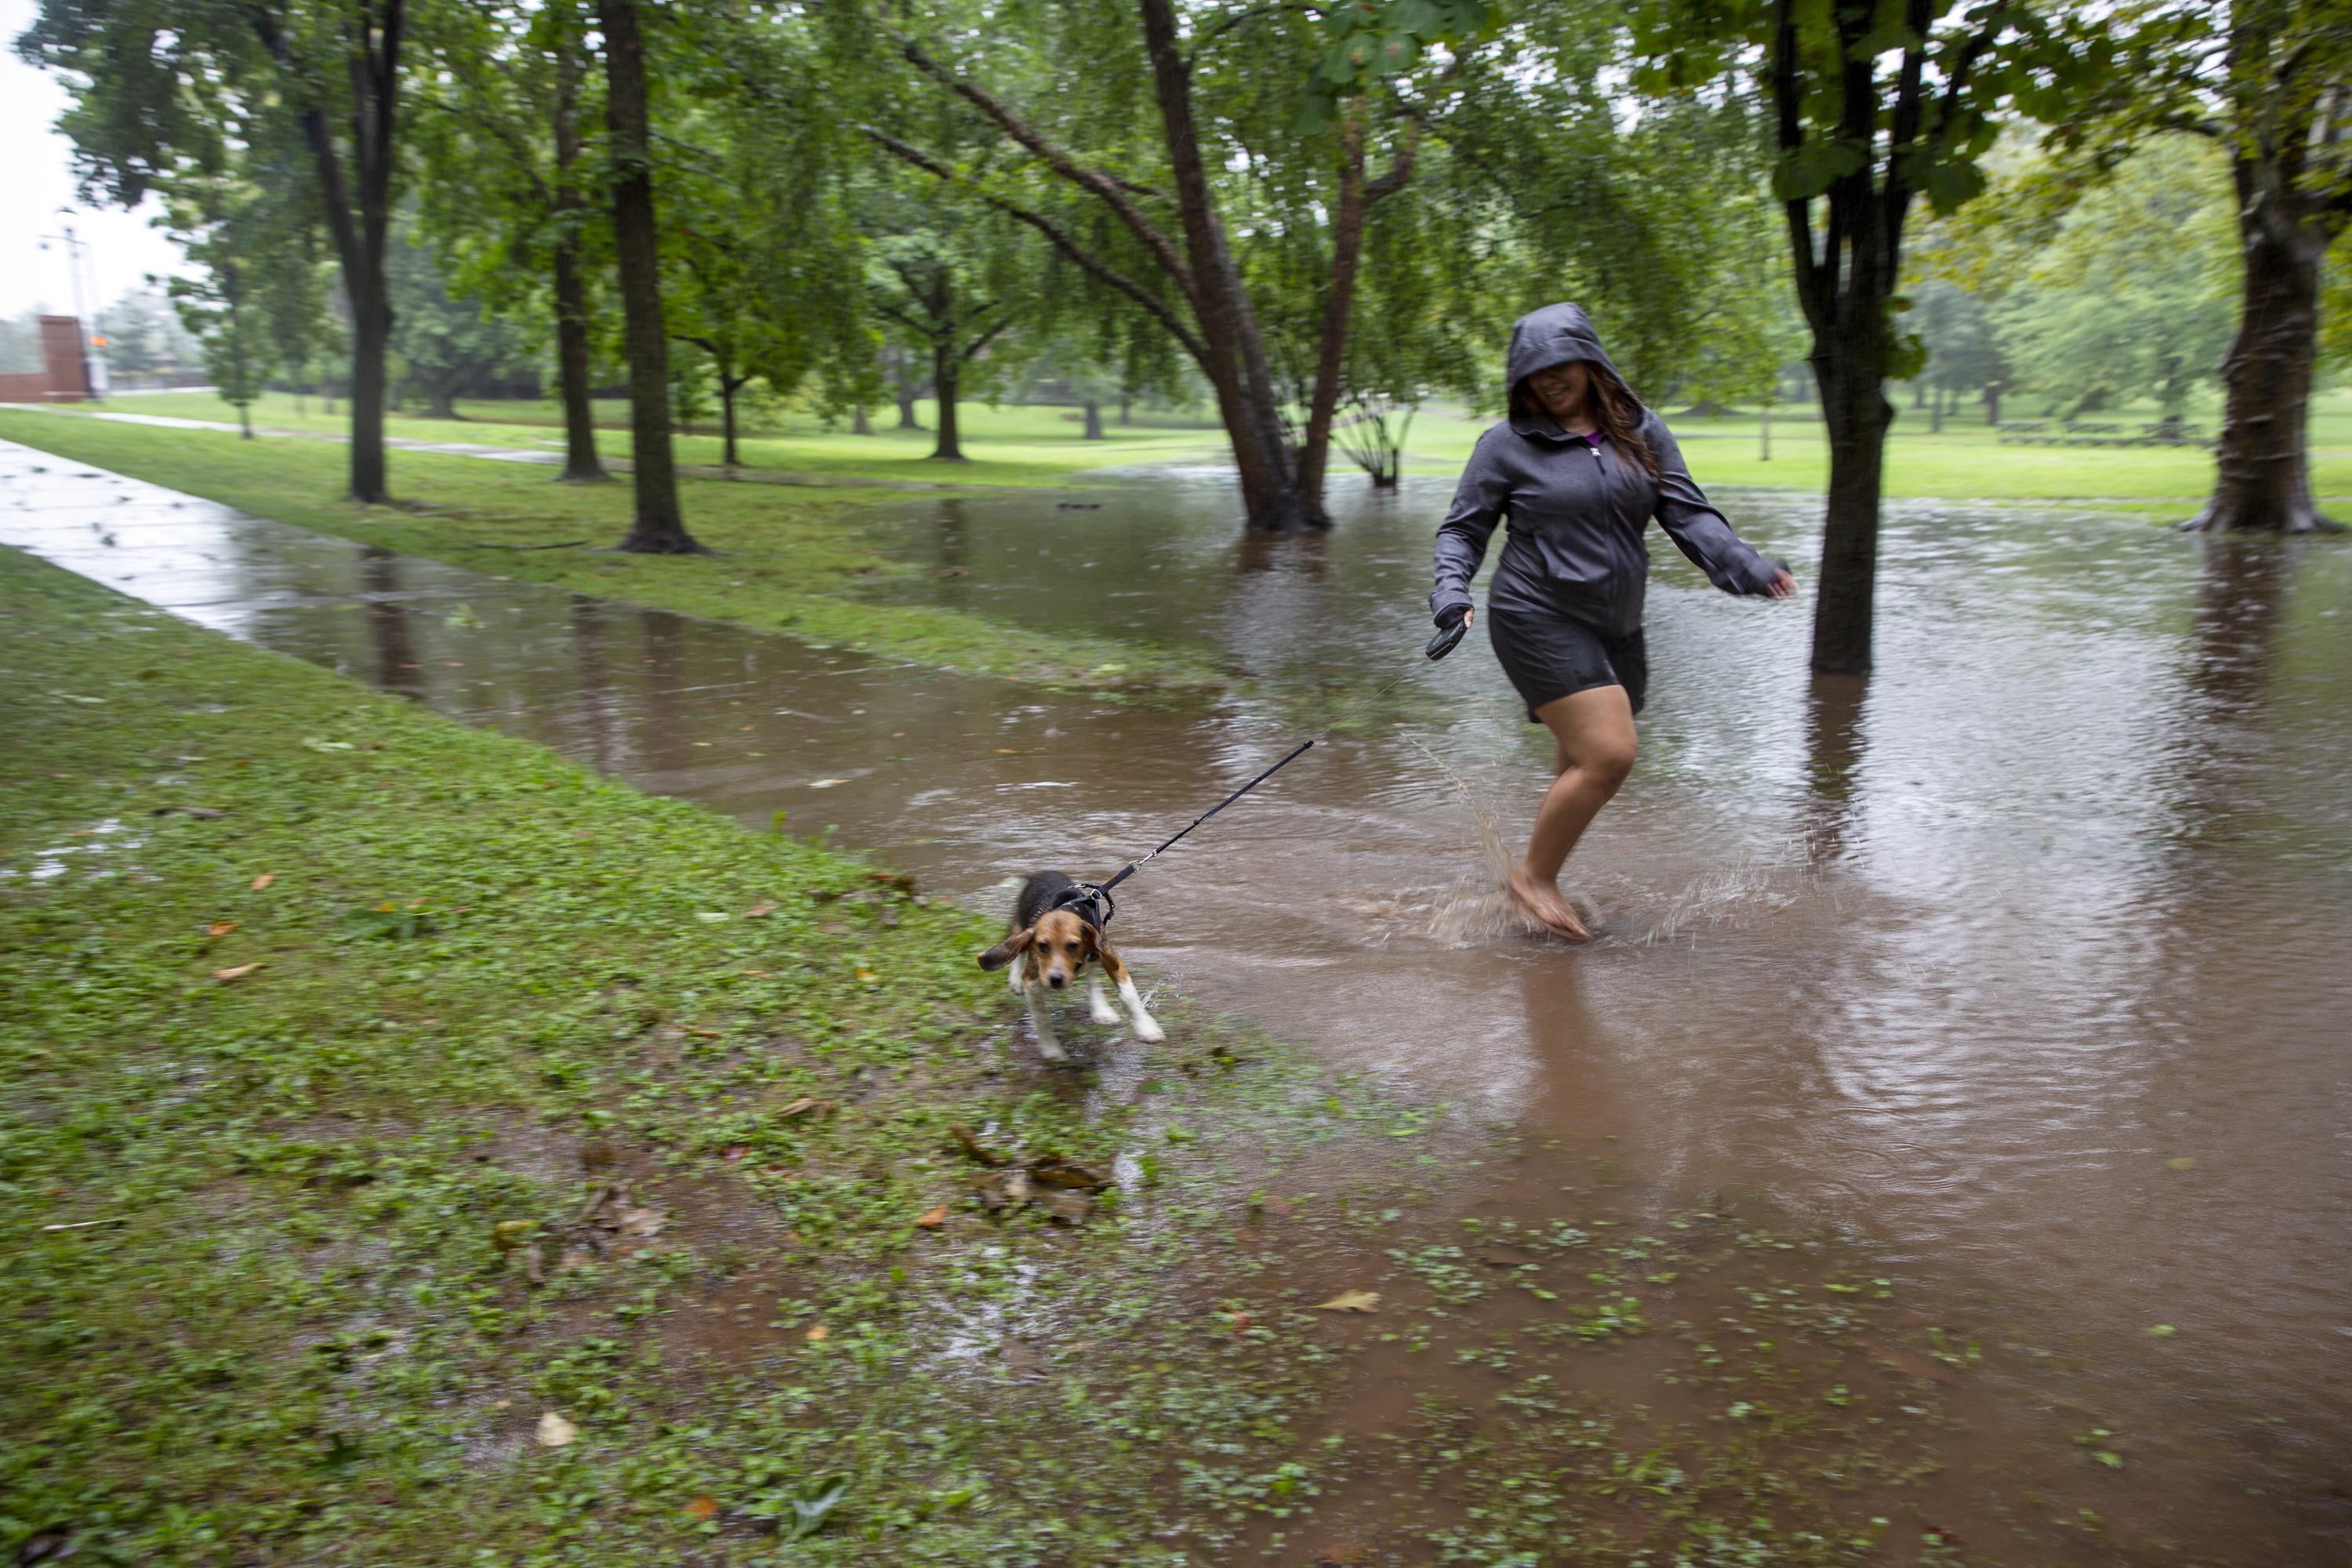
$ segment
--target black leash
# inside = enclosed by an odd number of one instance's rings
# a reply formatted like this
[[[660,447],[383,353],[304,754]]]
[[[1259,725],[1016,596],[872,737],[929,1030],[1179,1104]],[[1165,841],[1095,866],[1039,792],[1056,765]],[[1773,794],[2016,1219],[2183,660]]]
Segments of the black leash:
[[[1307,739],[1146,855],[1129,862],[1103,883],[1079,882],[1057,900],[1055,908],[1081,908],[1077,912],[1098,931],[1106,929],[1116,910],[1111,890],[1200,826],[1301,756],[1365,707],[1403,681],[1412,671],[1411,666],[1352,705],[1318,732]],[[1433,659],[1444,656],[1433,647],[1424,657]],[[1453,640],[1459,641],[1458,629]]]

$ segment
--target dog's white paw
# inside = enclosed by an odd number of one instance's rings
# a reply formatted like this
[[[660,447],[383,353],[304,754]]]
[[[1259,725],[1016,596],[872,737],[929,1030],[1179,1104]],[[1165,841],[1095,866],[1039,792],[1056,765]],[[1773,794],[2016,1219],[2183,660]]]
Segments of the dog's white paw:
[[[1092,1022],[1099,1026],[1117,1026],[1121,1020],[1121,1015],[1109,1002],[1098,994],[1090,998],[1090,1015]]]
[[[1146,1043],[1161,1043],[1165,1038],[1164,1030],[1149,1014],[1139,1014],[1133,1021],[1133,1031],[1138,1039]]]

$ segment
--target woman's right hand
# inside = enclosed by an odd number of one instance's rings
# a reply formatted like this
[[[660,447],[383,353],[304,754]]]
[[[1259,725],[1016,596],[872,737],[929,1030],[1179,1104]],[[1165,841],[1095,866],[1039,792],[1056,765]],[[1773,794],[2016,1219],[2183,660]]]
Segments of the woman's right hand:
[[[1469,605],[1453,605],[1436,613],[1433,619],[1439,629],[1425,649],[1425,657],[1433,661],[1443,658],[1463,640],[1475,618],[1475,609]]]

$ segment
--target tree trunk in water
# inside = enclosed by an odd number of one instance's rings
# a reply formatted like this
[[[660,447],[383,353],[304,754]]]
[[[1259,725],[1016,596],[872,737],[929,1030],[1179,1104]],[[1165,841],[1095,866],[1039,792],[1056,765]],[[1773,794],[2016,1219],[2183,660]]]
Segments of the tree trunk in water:
[[[937,402],[937,433],[932,460],[964,461],[960,447],[957,405],[961,360],[950,346],[941,343],[934,348],[934,390]]]
[[[1884,335],[1872,315],[1863,315],[1859,324],[1840,327],[1846,338],[1835,353],[1821,343],[1812,356],[1830,447],[1830,477],[1810,668],[1817,674],[1860,675],[1871,669],[1875,577],[1885,438],[1895,412],[1883,392]]]
[[[1082,439],[1101,441],[1107,438],[1102,422],[1099,403],[1089,399],[1083,404],[1085,426]]]
[[[1194,289],[1194,312],[1208,355],[1207,371],[1234,450],[1249,529],[1275,531],[1329,526],[1318,496],[1301,493],[1282,429],[1282,416],[1254,309],[1242,285],[1205,173],[1190,94],[1190,68],[1171,0],[1138,0]]]
[[[2276,212],[2263,198],[2252,198],[2240,209],[2244,272],[2241,325],[2222,368],[2226,394],[2214,490],[2205,508],[2184,527],[2193,530],[2295,533],[2338,531],[2339,526],[2318,511],[2310,493],[2305,447],[2307,409],[2316,356],[2320,268],[2328,245],[2325,231]],[[2240,168],[2241,193],[2248,192],[2251,176]]]
[[[594,434],[586,286],[580,271],[577,225],[583,204],[572,174],[580,149],[574,117],[580,65],[571,37],[564,38],[557,61],[558,98],[554,129],[557,183],[554,201],[559,229],[552,259],[560,398],[565,430],[565,464],[557,479],[571,483],[612,482],[598,457]]]
[[[658,270],[658,245],[650,164],[648,118],[640,20],[636,0],[598,0],[598,16],[604,38],[608,81],[607,116],[614,163],[614,224],[631,383],[635,515],[631,530],[618,548],[627,552],[703,553],[703,549],[686,530],[679,507],[671,443],[667,354]]]

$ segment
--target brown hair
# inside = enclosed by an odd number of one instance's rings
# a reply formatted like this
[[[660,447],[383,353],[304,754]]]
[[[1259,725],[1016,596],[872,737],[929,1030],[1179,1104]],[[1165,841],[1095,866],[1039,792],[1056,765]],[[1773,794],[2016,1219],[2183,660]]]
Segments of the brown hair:
[[[1584,361],[1588,370],[1588,396],[1595,423],[1605,437],[1633,458],[1654,480],[1661,477],[1660,461],[1640,432],[1642,406],[1615,373],[1597,362]],[[1515,416],[1540,416],[1548,413],[1522,380],[1513,390],[1510,413]]]

